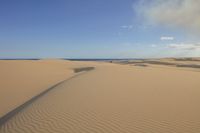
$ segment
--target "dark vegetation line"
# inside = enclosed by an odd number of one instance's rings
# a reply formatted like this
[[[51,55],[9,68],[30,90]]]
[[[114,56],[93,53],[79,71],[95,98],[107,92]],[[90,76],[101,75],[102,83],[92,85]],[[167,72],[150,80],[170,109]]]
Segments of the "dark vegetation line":
[[[94,67],[83,67],[79,68],[74,68],[74,72],[76,73],[84,71],[89,71],[94,69]]]

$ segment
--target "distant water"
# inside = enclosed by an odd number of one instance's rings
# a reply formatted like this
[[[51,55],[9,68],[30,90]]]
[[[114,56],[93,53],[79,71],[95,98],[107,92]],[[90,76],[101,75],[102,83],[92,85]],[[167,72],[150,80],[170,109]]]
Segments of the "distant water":
[[[94,58],[83,58],[85,59],[81,58],[57,58],[60,59],[74,61],[118,61],[122,60],[120,61],[127,60],[142,60],[139,58],[119,58],[121,59],[117,58],[105,58],[107,59],[101,58],[96,59]],[[42,60],[39,58],[3,58],[1,59],[0,60]]]
[[[120,61],[127,60],[142,60],[138,58],[125,58],[123,59],[113,58],[107,59],[109,58],[105,59],[101,58],[103,59],[94,59],[90,58],[86,59],[81,59],[75,58],[77,59],[72,59],[64,58],[64,60],[77,61],[118,61],[122,60]]]

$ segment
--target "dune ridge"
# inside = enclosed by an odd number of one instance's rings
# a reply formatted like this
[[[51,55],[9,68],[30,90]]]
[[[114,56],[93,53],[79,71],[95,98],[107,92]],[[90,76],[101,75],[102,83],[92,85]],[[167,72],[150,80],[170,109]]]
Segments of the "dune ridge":
[[[77,76],[81,75],[80,74],[84,74],[79,72],[83,72],[81,71],[85,72],[88,71],[95,69],[92,66],[92,69],[89,66],[88,68],[90,69],[84,69],[88,67],[85,67],[83,68],[77,68],[74,70],[78,69],[79,71],[75,73],[79,73],[79,74],[77,74],[71,77],[56,84],[45,90],[39,94],[35,96],[29,100],[24,103],[13,110],[9,112],[5,115],[1,117],[0,118],[0,127],[4,124],[15,115],[21,111],[35,101],[39,98],[43,96],[47,93],[53,89],[54,89],[61,84],[74,78]]]
[[[176,132],[187,133],[189,132],[196,133],[200,132],[199,123],[200,125],[199,113],[200,109],[199,102],[200,86],[199,82],[200,78],[200,74],[192,71],[181,71],[176,68],[170,69],[166,68],[142,67],[125,65],[111,64],[101,64],[94,70],[81,75],[61,84],[54,89],[31,104],[26,108],[20,112],[1,127],[0,132],[5,133],[14,133],[18,132],[23,133],[35,133],[39,132],[44,133],[52,133],[56,132],[63,133],[67,132],[72,133],[86,133],[90,132],[103,133],[119,133],[124,132],[129,133],[140,132],[147,133],[151,132],[172,133],[178,133]]]
[[[99,64],[98,63],[88,62],[61,60],[48,59],[44,60],[0,60],[0,117],[2,117],[8,113],[24,103],[33,97],[41,93],[52,86],[62,81],[71,77],[76,74],[74,71],[75,68],[92,67],[96,67],[94,66]]]

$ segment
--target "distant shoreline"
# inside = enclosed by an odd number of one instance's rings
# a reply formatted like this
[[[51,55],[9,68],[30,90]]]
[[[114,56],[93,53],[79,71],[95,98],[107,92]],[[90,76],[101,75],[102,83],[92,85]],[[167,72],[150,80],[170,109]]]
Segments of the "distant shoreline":
[[[116,61],[125,60],[143,60],[145,59],[137,58],[120,58],[122,59],[116,58],[117,59],[113,58],[106,58],[108,59],[100,58],[97,59],[93,58],[83,58],[85,59],[77,58],[55,58],[58,59],[66,60],[75,61],[113,61],[118,60]],[[11,58],[7,59],[7,58],[2,59],[4,58],[0,59],[1,60],[41,60],[46,58]]]
[[[55,60],[59,59],[63,60],[76,61],[127,61],[142,60],[144,61],[149,60],[153,60],[168,59],[173,59],[177,61],[195,61],[197,59],[198,62],[200,59],[199,59],[200,57],[166,57],[164,58],[0,58],[0,60],[38,60],[53,59],[57,59]]]

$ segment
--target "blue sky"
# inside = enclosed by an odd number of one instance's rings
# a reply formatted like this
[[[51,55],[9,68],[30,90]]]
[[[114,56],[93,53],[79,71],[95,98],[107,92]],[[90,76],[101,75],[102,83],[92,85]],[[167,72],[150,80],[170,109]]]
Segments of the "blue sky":
[[[191,11],[185,10],[184,6],[180,6],[180,0],[174,0],[177,2],[170,0],[167,3],[161,0],[106,0],[0,0],[0,58],[137,58],[160,57],[183,56],[200,56],[200,48],[198,36],[200,32],[193,30],[198,28],[199,25],[195,23],[192,25],[186,20],[176,22],[176,18],[181,17],[179,12],[187,13],[188,12],[194,15],[194,20],[198,22],[195,18],[198,17],[199,12],[193,11],[194,5],[198,4],[193,2],[196,0],[187,0],[192,2],[190,3],[183,3],[190,7],[191,6]],[[166,13],[161,14],[160,7],[166,11],[173,11],[175,15],[173,17]],[[174,7],[170,5],[172,3]]]

